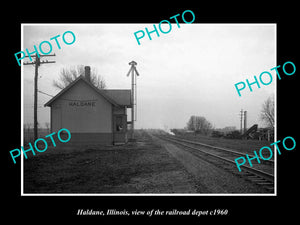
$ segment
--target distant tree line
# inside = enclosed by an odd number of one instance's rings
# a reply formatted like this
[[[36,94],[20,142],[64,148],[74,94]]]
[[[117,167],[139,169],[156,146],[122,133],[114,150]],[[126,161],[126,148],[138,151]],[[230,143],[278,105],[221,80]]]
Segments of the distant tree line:
[[[210,135],[213,137],[221,138],[238,139],[243,138],[242,134],[237,130],[233,130],[229,132],[225,133],[217,129],[214,129],[213,125],[206,118],[202,116],[198,116],[193,115],[189,119],[185,128],[186,129],[171,129],[171,131],[177,135],[183,135],[187,134],[186,130],[205,135]],[[275,117],[274,119],[275,109],[275,105],[274,96],[272,95],[263,102],[261,111],[260,118],[264,123],[267,127],[265,128],[260,128],[260,130],[255,132],[250,138],[253,139],[258,139],[263,140],[267,134],[271,137],[269,138],[272,139],[272,133],[274,133]],[[249,138],[248,136],[244,138]]]
[[[195,131],[193,132],[198,133],[206,135],[210,134],[213,128],[213,126],[205,117],[201,116],[197,116],[193,115],[193,117],[192,115],[187,123],[187,127],[186,128],[191,131]]]

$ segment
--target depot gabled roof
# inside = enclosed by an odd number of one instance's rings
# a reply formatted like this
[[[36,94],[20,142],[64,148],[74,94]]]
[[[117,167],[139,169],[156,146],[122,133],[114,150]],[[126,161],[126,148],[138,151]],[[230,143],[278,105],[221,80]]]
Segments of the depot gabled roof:
[[[47,106],[51,107],[52,103],[56,100],[71,88],[78,82],[81,80],[85,82],[87,84],[110,103],[115,106],[124,106],[131,107],[131,90],[118,89],[116,90],[99,89],[96,87],[83,76],[80,76],[77,78],[46,103],[44,104],[45,108]]]
[[[109,97],[114,100],[117,104],[124,106],[130,106],[131,108],[131,90],[121,89],[104,89],[100,91],[104,92],[108,97]]]

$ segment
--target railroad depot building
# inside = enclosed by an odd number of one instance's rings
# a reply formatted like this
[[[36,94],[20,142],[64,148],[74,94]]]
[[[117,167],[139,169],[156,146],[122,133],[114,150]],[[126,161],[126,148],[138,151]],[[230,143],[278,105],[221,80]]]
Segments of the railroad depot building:
[[[50,107],[51,132],[56,132],[62,128],[67,128],[71,133],[71,142],[75,143],[90,144],[88,143],[99,144],[117,144],[126,143],[128,139],[127,134],[127,108],[132,108],[131,94],[131,90],[119,89],[110,90],[108,89],[99,89],[90,82],[90,67],[86,66],[85,69],[85,76],[81,75],[55,96],[44,105]]]

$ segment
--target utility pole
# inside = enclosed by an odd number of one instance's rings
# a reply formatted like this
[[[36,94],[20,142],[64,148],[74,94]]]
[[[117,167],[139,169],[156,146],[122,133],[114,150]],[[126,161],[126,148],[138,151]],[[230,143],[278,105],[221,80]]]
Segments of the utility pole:
[[[240,114],[240,131],[242,135],[243,133],[243,109],[241,109]]]
[[[38,98],[37,94],[38,88],[38,67],[42,64],[51,63],[55,63],[55,61],[50,61],[46,60],[42,61],[41,62],[40,57],[57,56],[54,54],[50,55],[39,55],[39,57],[36,53],[36,55],[30,57],[35,57],[35,61],[33,62],[24,62],[23,65],[35,65],[35,69],[34,86],[34,139],[36,140],[38,137],[37,124],[38,126],[37,117],[37,104]],[[26,56],[24,57],[28,57],[30,56]]]
[[[136,77],[135,75],[139,76],[139,74],[136,68],[137,63],[134,61],[132,61],[128,64],[132,66],[131,67],[127,75],[128,76],[129,76],[131,71],[132,81],[132,85],[131,98],[132,102],[131,115],[131,137],[133,140],[134,136],[134,121],[136,120],[135,117],[136,101],[137,95],[135,91],[136,87]]]
[[[247,129],[247,111],[244,111],[244,133],[246,133]]]

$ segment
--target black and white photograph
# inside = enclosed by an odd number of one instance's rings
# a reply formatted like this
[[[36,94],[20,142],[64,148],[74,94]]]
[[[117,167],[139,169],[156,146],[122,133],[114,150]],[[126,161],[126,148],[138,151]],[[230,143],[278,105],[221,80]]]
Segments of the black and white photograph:
[[[32,59],[26,57],[22,60],[23,88],[23,149],[35,148],[36,155],[27,150],[22,174],[23,194],[132,194],[161,195],[264,194],[269,195],[276,194],[276,155],[268,151],[275,140],[276,120],[275,88],[276,78],[272,83],[275,72],[270,69],[276,66],[276,24],[179,24],[166,22],[160,26],[149,24],[22,24],[23,49],[27,49]],[[133,35],[137,31],[148,34],[137,42],[139,35]],[[33,46],[38,46],[40,57],[35,55]],[[69,142],[60,142],[58,137],[65,141],[69,137]],[[254,149],[261,158],[255,157]],[[64,132],[59,129],[67,129],[69,133]],[[259,74],[268,70],[269,74]],[[172,30],[167,34],[160,32]],[[259,151],[264,145],[268,147]],[[44,139],[35,142],[39,137]]]
[[[22,223],[129,224],[197,224],[272,223],[279,220],[296,221],[298,208],[294,202],[298,193],[297,176],[299,169],[297,143],[298,125],[297,92],[297,42],[296,5],[286,2],[265,5],[252,2],[204,4],[200,2],[193,6],[179,3],[127,2],[114,2],[112,7],[105,2],[86,2],[66,2],[66,8],[61,2],[35,3],[26,2],[4,8],[9,12],[2,14],[3,30],[3,63],[6,69],[2,75],[2,97],[1,106],[5,123],[2,155],[5,178],[2,182],[4,189],[4,220],[12,222],[19,217]]]

